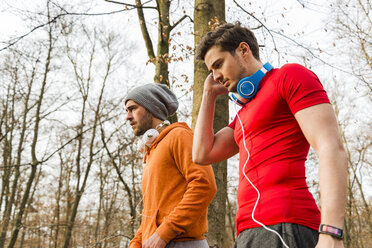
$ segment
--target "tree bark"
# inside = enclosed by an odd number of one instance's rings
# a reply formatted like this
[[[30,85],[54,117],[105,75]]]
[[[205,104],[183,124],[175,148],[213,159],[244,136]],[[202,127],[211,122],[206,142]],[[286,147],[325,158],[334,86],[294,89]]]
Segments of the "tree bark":
[[[146,25],[146,21],[142,6],[141,0],[136,0],[137,12],[140,26],[143,37],[147,50],[149,61],[155,65],[155,71],[154,82],[167,85],[169,88],[169,76],[168,65],[170,61],[169,54],[170,33],[173,28],[178,24],[185,18],[181,18],[179,22],[177,22],[172,26],[170,23],[170,18],[169,14],[170,6],[170,0],[157,0],[156,3],[157,4],[156,9],[158,12],[158,34],[157,53],[156,58],[154,51],[152,41]],[[175,114],[168,118],[171,123],[177,122],[178,120],[177,115]]]
[[[224,238],[226,235],[225,224],[227,193],[227,160],[213,165],[217,187],[217,192],[215,197],[209,207],[208,218],[209,232],[207,236],[208,243],[212,247],[225,247],[229,245],[224,244]],[[225,21],[225,1],[201,0],[195,0],[194,15],[194,45],[197,47],[201,39],[207,32],[211,30],[211,24]],[[192,123],[192,128],[194,129],[200,106],[203,90],[204,81],[209,73],[204,62],[200,61],[194,60],[194,75],[193,98]],[[216,132],[228,124],[228,99],[225,95],[217,98],[213,127],[215,133]]]

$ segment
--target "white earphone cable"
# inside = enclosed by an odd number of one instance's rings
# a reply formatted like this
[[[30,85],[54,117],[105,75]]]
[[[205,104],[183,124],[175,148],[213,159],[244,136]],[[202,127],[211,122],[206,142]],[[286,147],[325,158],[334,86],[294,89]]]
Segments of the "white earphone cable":
[[[235,110],[237,114],[238,119],[240,123],[241,128],[243,137],[243,141],[244,147],[247,153],[247,158],[242,169],[242,172],[244,176],[246,179],[256,191],[258,195],[254,207],[252,211],[252,218],[254,222],[260,225],[265,229],[276,234],[280,239],[283,244],[286,248],[290,248],[289,247],[285,242],[281,236],[278,232],[267,227],[267,226],[260,222],[255,219],[254,214],[260,198],[260,193],[256,186],[254,185],[248,177],[245,172],[245,168],[250,158],[250,153],[246,145],[245,138],[244,127],[237,110],[236,107],[236,105],[234,105]]]

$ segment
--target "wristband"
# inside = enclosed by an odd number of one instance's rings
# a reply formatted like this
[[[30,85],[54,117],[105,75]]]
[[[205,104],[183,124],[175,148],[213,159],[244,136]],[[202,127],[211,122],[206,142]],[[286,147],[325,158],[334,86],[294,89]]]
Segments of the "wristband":
[[[343,230],[339,228],[330,225],[324,224],[320,224],[319,229],[319,233],[331,235],[332,236],[339,239],[343,239]]]

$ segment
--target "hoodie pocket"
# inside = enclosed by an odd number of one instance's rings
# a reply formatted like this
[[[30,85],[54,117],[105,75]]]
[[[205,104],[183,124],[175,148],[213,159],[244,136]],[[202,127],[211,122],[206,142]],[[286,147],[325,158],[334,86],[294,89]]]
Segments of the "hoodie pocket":
[[[156,220],[158,215],[158,211],[157,209],[155,210],[143,210],[142,219],[142,242],[145,242],[156,230],[158,226],[157,227]]]

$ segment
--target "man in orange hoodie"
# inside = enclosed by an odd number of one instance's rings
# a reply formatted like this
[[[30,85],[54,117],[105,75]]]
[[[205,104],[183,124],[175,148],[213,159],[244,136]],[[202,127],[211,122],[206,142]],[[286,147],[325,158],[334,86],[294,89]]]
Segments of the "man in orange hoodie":
[[[207,214],[207,209],[216,192],[216,186],[213,171],[210,165],[206,166],[200,166],[192,162],[192,153],[193,133],[186,123],[175,123],[171,124],[167,121],[167,117],[175,113],[178,107],[178,102],[175,94],[164,85],[151,83],[134,89],[128,94],[125,100],[125,105],[127,113],[126,119],[129,121],[135,135],[139,136],[143,135],[143,146],[141,150],[145,152],[142,185],[143,203],[142,222],[135,236],[130,243],[130,248],[157,248],[169,247],[183,248],[190,247],[209,248],[204,236],[208,229]]]

